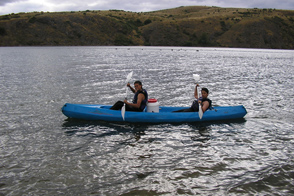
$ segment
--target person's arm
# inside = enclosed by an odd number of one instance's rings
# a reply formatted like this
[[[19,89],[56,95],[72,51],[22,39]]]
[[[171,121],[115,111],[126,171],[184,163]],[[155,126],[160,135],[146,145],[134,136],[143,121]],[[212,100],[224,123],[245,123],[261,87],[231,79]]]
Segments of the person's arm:
[[[134,94],[136,92],[134,88],[132,87],[131,86],[129,82],[127,85],[131,90]]]
[[[202,101],[202,108],[201,106],[203,113],[207,110],[209,106],[209,102],[208,101],[204,101],[203,103]]]
[[[197,100],[198,98],[198,93],[197,88],[199,85],[198,83],[195,87],[194,94],[194,96]]]
[[[124,104],[125,103],[128,105],[132,106],[136,108],[140,108],[141,104],[141,103],[145,98],[144,94],[142,93],[141,92],[138,96],[137,103],[133,104],[135,103],[130,103],[126,101],[128,100],[124,100]]]

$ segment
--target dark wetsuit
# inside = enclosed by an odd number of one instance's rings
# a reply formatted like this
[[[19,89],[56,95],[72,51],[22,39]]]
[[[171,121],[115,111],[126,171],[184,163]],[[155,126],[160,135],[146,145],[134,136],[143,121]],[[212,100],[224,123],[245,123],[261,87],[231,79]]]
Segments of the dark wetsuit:
[[[198,100],[194,100],[190,108],[178,110],[173,112],[198,112],[199,110],[199,105]],[[200,98],[200,99],[202,102],[207,101],[209,102],[209,106],[208,109],[210,109],[212,105],[212,101],[210,99],[206,98],[202,99],[204,98]]]

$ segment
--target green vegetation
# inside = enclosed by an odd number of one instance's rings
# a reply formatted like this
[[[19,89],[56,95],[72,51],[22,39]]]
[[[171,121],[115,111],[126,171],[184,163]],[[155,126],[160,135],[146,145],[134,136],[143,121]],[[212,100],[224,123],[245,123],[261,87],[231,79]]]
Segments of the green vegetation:
[[[0,46],[51,46],[96,45],[111,46],[115,45],[120,46],[137,46],[141,45],[150,46],[189,46],[222,47],[263,48],[288,49],[294,49],[294,11],[288,10],[264,9],[221,8],[217,7],[195,6],[189,6],[151,12],[144,12],[138,13],[119,10],[100,11],[58,12],[53,13],[47,12],[39,12],[11,14],[0,16]]]

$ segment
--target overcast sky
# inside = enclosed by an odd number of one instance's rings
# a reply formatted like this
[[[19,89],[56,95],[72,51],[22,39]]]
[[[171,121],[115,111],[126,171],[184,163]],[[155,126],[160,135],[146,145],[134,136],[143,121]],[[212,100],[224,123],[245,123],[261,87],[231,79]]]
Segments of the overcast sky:
[[[155,11],[158,10],[178,7],[181,6],[190,6],[199,5],[214,6],[225,7],[248,8],[266,8],[285,9],[294,10],[294,0],[0,0],[0,15],[23,12],[44,11],[44,12],[73,11],[96,10],[108,10],[113,9],[137,12]]]

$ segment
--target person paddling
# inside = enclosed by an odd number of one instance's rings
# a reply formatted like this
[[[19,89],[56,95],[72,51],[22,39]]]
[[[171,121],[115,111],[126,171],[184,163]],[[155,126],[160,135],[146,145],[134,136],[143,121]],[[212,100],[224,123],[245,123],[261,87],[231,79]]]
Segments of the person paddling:
[[[129,82],[127,85],[135,95],[134,96],[132,103],[128,102],[126,99],[123,101],[118,101],[109,109],[114,110],[121,110],[121,109],[123,106],[125,102],[126,106],[126,111],[131,111],[142,112],[145,108],[147,104],[148,98],[148,94],[146,90],[142,88],[142,84],[141,81],[135,81],[134,84],[135,89],[132,87],[131,86]]]
[[[212,106],[212,101],[208,98],[209,92],[210,91],[206,88],[202,88],[201,91],[201,97],[198,97],[197,87],[200,85],[198,83],[195,87],[194,94],[194,98],[195,96],[196,100],[194,100],[190,108],[186,109],[183,109],[175,111],[173,112],[198,112],[199,110],[199,103],[201,104],[201,108],[203,112],[203,113]]]

